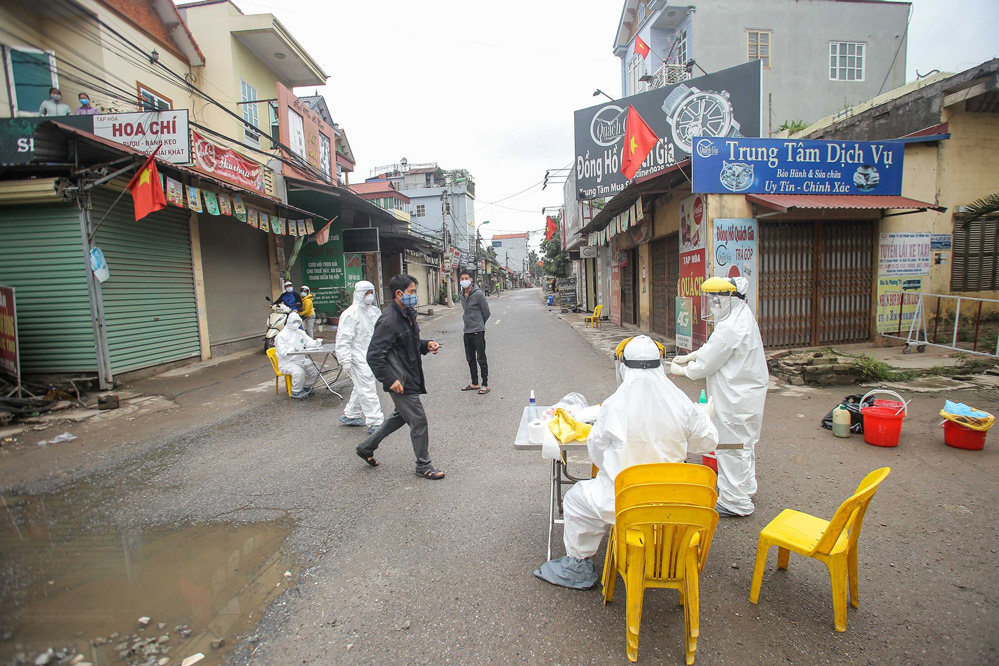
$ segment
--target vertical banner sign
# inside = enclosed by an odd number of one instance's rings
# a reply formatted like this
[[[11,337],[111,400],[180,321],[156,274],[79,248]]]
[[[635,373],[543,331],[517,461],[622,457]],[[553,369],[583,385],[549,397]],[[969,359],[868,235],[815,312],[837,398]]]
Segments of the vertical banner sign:
[[[307,240],[301,250],[304,278],[314,295],[314,304],[317,311],[327,312],[335,316],[341,314],[337,310],[339,301],[338,296],[339,291],[347,288],[347,268],[343,248],[342,223],[336,219],[329,226],[329,241],[320,246],[312,239]]]
[[[676,297],[676,311],[677,315],[675,341],[676,345],[679,349],[688,350],[692,350],[692,313],[691,308],[692,298]]]
[[[877,325],[879,333],[892,334],[907,333],[915,315],[920,295],[925,289],[930,271],[932,244],[931,233],[881,233],[879,238],[877,307]]]
[[[688,351],[698,348],[707,340],[706,323],[702,320],[700,287],[706,277],[706,244],[707,228],[705,199],[699,195],[691,195],[679,201],[680,215],[680,238],[678,302],[676,311],[678,336],[681,328],[681,318],[684,312],[688,313],[690,321],[685,325],[689,331],[685,346],[677,337],[677,347]]]
[[[0,371],[16,378],[18,386],[20,383],[19,351],[17,333],[17,324],[15,300],[15,288],[7,286],[0,286]]]
[[[757,220],[752,218],[744,219],[714,219],[714,275],[725,278],[744,277],[749,281],[750,285],[747,295],[747,302],[755,314],[758,302],[757,257]]]

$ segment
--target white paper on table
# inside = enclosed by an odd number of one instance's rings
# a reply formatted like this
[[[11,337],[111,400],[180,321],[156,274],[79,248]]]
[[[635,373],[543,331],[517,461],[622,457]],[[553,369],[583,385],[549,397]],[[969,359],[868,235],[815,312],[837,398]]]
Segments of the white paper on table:
[[[548,426],[549,422],[545,422],[545,427],[544,438],[542,444],[542,457],[545,459],[549,459],[553,460],[559,458],[561,454],[561,450],[557,439]]]

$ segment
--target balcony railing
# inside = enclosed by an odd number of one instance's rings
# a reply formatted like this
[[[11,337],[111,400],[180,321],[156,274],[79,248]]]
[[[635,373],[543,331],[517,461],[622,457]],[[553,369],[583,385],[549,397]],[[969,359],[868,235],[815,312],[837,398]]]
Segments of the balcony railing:
[[[655,73],[649,85],[649,90],[660,88],[687,80],[692,77],[691,76],[685,64],[672,64],[664,63]]]

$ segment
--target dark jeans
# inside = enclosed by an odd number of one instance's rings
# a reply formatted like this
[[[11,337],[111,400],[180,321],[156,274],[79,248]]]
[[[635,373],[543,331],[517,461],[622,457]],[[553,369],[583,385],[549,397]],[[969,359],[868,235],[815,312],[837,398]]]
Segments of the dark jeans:
[[[466,359],[469,365],[472,384],[479,384],[478,378],[479,374],[476,364],[476,359],[478,362],[478,367],[481,368],[482,381],[482,385],[488,386],[488,367],[485,350],[486,348],[485,331],[473,333],[464,333],[464,343]]]
[[[429,452],[428,420],[419,394],[402,394],[390,393],[396,410],[384,421],[379,429],[369,436],[358,446],[358,450],[367,457],[371,457],[383,439],[406,424],[410,427],[410,434],[416,460],[416,472],[422,472],[432,468]]]

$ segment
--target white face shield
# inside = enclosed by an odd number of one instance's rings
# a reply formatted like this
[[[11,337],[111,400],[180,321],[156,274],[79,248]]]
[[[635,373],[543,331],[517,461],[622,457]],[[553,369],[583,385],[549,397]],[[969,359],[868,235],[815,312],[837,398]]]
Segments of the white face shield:
[[[719,322],[728,317],[732,310],[732,296],[728,293],[710,293],[701,296],[701,310],[702,320],[712,322]]]

